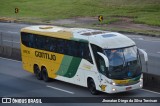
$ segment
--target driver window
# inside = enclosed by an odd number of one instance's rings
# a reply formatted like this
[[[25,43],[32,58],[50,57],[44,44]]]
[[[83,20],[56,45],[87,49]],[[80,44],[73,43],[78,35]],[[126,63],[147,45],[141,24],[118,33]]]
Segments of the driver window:
[[[98,62],[97,67],[99,71],[99,72],[105,75],[106,75],[107,69],[105,65],[105,63],[104,59],[100,56],[98,54],[98,60],[97,64]]]

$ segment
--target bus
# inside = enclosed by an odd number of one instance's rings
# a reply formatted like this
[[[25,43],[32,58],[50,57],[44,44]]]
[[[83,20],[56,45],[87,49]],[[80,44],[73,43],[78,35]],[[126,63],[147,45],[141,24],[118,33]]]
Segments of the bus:
[[[80,28],[67,28],[55,26],[43,25],[37,25],[33,26],[26,27],[21,29],[21,50],[23,69],[34,74],[38,80],[42,79],[46,82],[50,80],[50,79],[54,79],[86,87],[88,87],[89,91],[93,94],[97,94],[99,91],[108,93],[112,93],[123,92],[143,88],[143,77],[142,70],[141,57],[140,53],[143,53],[143,58],[147,63],[148,59],[147,54],[144,50],[137,48],[137,47],[134,41],[120,33],[90,29]]]

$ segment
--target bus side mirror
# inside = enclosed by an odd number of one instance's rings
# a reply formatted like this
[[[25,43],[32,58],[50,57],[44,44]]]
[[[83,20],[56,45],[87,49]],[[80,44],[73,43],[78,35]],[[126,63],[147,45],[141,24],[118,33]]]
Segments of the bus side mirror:
[[[96,52],[104,59],[106,67],[109,67],[109,61],[107,57],[103,54],[99,52]]]
[[[148,56],[146,52],[142,49],[138,48],[138,50],[144,55],[144,59],[146,63],[148,60]]]
[[[146,64],[146,71],[148,74],[148,56],[146,52],[142,49],[139,49],[138,47],[138,51],[142,53],[144,55],[144,59]]]

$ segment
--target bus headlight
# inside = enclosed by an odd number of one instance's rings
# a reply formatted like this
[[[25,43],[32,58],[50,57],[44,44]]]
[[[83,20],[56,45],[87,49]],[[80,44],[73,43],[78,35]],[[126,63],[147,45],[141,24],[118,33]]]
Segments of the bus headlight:
[[[141,85],[140,83],[140,87],[143,87],[142,83]]]
[[[114,82],[112,82],[112,85],[116,85],[116,83]]]
[[[140,79],[141,83],[143,80],[141,77]]]
[[[117,90],[115,88],[111,88],[113,89],[111,90],[115,92]]]
[[[111,81],[107,81],[107,83],[108,83],[115,86],[117,84],[115,82]]]

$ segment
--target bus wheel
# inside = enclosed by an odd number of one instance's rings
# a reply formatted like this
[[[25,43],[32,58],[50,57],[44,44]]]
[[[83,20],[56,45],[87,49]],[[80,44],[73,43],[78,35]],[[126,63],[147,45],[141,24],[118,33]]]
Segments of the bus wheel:
[[[93,80],[94,79],[89,79],[88,84],[88,88],[91,93],[91,94],[96,95],[98,94],[98,90],[97,92],[95,84]]]
[[[42,75],[40,70],[38,66],[36,64],[34,67],[34,74],[35,74],[37,79],[40,80],[42,80]]]
[[[42,77],[45,82],[49,82],[50,80],[49,76],[48,78],[48,73],[46,68],[42,68]]]

